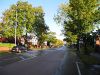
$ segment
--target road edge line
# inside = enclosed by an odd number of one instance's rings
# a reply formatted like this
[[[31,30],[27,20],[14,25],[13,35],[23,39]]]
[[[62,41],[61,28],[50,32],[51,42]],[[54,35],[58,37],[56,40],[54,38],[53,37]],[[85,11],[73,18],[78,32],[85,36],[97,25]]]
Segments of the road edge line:
[[[78,62],[76,62],[76,64],[78,72],[79,75],[82,75],[78,65]]]

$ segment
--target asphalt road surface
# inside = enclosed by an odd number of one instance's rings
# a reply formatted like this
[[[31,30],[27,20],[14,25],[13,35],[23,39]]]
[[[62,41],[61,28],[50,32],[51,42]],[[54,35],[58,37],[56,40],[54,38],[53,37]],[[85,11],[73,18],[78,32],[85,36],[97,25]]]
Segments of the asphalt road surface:
[[[78,71],[75,63],[76,62],[75,58],[76,60],[74,53],[71,52],[64,46],[59,48],[47,50],[43,52],[44,54],[40,56],[37,56],[37,57],[22,61],[17,62],[12,64],[10,64],[4,67],[0,68],[0,75],[78,75]]]

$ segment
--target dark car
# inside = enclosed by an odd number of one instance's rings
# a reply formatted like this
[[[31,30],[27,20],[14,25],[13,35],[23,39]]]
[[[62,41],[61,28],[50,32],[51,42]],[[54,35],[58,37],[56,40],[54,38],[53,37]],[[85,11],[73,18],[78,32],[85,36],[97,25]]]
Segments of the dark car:
[[[21,53],[22,52],[26,52],[27,50],[27,48],[23,46],[14,46],[11,50],[11,52]]]

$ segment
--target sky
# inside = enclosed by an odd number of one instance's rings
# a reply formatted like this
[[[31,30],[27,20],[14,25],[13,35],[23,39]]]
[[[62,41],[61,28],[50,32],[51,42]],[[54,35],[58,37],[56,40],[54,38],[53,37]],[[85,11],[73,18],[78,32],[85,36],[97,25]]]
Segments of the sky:
[[[53,18],[54,18],[54,15],[57,14],[57,10],[58,10],[60,4],[63,3],[67,2],[68,4],[68,0],[20,0],[23,1],[28,1],[29,4],[32,4],[33,8],[35,6],[42,6],[43,9],[45,14],[45,18],[44,16],[46,24],[49,26],[50,31],[55,32],[56,32],[56,34],[57,38],[62,40],[64,37],[65,36],[61,35],[62,26],[61,25],[57,25]],[[0,18],[2,15],[2,11],[3,13],[6,9],[10,9],[8,8],[13,4],[17,4],[15,3],[19,0],[0,0]]]

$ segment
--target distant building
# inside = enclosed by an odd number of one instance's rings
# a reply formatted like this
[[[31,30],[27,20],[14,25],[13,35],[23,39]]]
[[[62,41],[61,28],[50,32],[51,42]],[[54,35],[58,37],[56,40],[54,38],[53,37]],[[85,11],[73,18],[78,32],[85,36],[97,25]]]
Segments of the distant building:
[[[37,36],[33,33],[29,33],[27,37],[27,41],[32,43],[32,45],[37,45],[38,43],[38,41]]]

